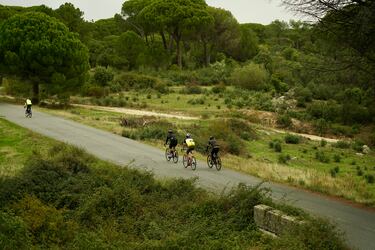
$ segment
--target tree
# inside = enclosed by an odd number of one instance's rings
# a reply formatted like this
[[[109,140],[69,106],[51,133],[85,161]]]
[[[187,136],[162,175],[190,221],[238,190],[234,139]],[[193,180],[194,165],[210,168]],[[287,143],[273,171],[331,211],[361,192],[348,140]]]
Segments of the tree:
[[[69,3],[65,3],[55,10],[58,19],[59,19],[68,27],[70,31],[80,33],[84,20],[83,19],[83,14],[84,14],[79,8],[75,8],[74,4]]]
[[[89,61],[88,49],[83,45],[75,34],[69,32],[68,28],[56,19],[48,16],[42,13],[31,12],[23,14],[15,15],[4,22],[0,28],[0,72],[9,75],[14,75],[31,81],[33,86],[34,98],[38,101],[40,83],[58,86],[65,89],[73,88],[83,83],[89,66],[88,59]]]
[[[346,70],[352,68],[366,73],[368,77],[372,79],[373,84],[375,84],[375,78],[373,73],[375,69],[375,1],[371,0],[284,0],[285,7],[308,16],[313,17],[317,22],[314,27],[321,37],[327,43],[330,54],[334,59],[335,63],[330,65],[335,71]]]
[[[116,49],[120,55],[127,59],[129,63],[129,69],[133,69],[137,67],[137,61],[139,57],[139,55],[145,52],[146,46],[142,38],[134,32],[132,31],[128,31],[120,35],[118,40],[117,47]]]
[[[214,21],[212,23],[208,23],[208,25],[202,26],[200,34],[200,40],[203,46],[205,62],[206,67],[211,63],[211,57],[212,53],[216,50],[230,54],[233,49],[238,46],[238,43],[240,39],[240,26],[236,19],[233,16],[231,12],[220,8],[208,7],[207,9],[208,13],[212,16]]]
[[[208,23],[213,22],[213,18],[208,13],[206,9],[207,5],[204,0],[155,0],[150,4],[143,8],[139,15],[142,19],[147,21],[151,25],[159,27],[169,33],[175,42],[176,44],[176,48],[177,62],[180,68],[182,68],[182,55],[181,42],[184,40],[186,33],[190,33],[194,30],[198,30],[200,26],[205,25]]]

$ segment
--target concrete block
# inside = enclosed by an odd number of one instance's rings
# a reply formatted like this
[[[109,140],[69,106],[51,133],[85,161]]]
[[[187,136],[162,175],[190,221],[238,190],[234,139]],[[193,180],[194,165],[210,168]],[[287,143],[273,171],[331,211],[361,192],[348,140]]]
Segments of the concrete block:
[[[265,205],[261,204],[254,207],[254,220],[257,226],[260,228],[267,230],[266,225],[266,218],[265,220],[266,214],[267,212],[273,209],[272,207]]]

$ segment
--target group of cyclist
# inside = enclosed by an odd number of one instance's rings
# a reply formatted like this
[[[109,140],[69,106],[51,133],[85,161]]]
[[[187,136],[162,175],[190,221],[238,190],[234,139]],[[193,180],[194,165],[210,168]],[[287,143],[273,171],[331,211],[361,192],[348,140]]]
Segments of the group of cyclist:
[[[206,148],[206,152],[210,154],[212,159],[216,159],[219,152],[220,148],[214,136],[210,136]],[[176,136],[172,129],[169,129],[165,143],[165,145],[169,145],[170,154],[172,154],[176,149],[177,144],[178,146],[178,141]],[[195,143],[190,133],[187,133],[184,140],[182,144],[184,149],[187,156],[190,156],[193,151],[195,148]]]

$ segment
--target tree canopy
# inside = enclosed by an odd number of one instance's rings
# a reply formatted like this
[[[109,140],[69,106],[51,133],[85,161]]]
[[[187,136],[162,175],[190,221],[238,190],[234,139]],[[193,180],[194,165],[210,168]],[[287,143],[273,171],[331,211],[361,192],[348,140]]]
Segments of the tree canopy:
[[[56,19],[42,13],[31,12],[12,16],[0,26],[0,71],[7,75],[15,75],[29,80],[33,83],[35,98],[39,92],[39,83],[48,84],[55,84],[65,88],[76,86],[83,82],[86,73],[89,67],[88,60],[88,50],[75,34],[69,32],[67,27]]]

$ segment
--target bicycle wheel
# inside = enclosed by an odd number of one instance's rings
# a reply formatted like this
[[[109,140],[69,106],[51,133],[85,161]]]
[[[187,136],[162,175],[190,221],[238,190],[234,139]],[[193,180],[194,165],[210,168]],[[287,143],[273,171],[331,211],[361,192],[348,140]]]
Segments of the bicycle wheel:
[[[196,170],[197,162],[195,157],[193,155],[191,161],[191,166],[192,170]]]
[[[213,165],[210,154],[207,156],[207,164],[210,169],[211,167],[212,169]]]
[[[169,153],[169,148],[166,148],[165,153],[165,157],[167,161],[170,161],[171,158],[169,157],[170,151]]]
[[[183,157],[183,165],[186,169],[188,166],[188,158],[185,154]]]
[[[222,167],[222,164],[221,159],[218,155],[217,157],[215,166],[218,172],[219,171],[220,171]]]
[[[175,164],[178,163],[179,157],[177,150],[174,150],[173,159],[173,161]]]

